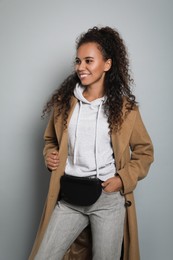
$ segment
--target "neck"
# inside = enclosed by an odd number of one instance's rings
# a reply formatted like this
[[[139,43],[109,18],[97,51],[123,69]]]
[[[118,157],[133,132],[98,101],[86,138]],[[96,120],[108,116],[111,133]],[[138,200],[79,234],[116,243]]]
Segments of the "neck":
[[[92,101],[96,99],[100,98],[104,96],[104,91],[102,87],[102,89],[94,88],[88,86],[88,88],[87,86],[83,93],[83,95],[88,101]]]

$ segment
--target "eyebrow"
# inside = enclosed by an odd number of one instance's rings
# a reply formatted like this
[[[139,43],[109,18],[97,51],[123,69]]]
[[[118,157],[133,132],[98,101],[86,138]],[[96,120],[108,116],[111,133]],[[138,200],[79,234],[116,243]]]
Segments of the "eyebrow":
[[[83,59],[94,59],[94,57],[88,56]],[[78,57],[76,57],[76,59],[81,59]]]

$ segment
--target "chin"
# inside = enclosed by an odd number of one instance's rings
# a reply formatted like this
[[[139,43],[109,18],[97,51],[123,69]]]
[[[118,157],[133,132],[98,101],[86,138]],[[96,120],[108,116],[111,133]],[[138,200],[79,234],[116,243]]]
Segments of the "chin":
[[[90,83],[84,80],[81,80],[81,84],[84,86],[86,86],[90,84]]]

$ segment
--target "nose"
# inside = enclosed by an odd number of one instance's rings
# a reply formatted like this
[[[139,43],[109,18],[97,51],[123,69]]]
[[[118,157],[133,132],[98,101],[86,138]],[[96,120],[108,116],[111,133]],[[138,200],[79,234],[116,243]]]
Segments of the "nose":
[[[76,69],[77,71],[81,71],[85,70],[85,63],[86,62],[82,61],[80,63],[76,65]]]

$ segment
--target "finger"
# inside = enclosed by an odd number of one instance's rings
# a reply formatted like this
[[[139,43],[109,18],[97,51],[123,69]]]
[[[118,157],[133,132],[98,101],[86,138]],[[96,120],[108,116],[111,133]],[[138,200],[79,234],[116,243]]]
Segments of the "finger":
[[[51,154],[46,158],[52,158],[50,159],[58,160],[59,159],[58,155]]]
[[[49,157],[45,160],[48,162],[53,163],[59,163],[59,159],[56,159]]]
[[[47,160],[46,162],[47,166],[52,167],[58,167],[59,165],[59,161],[56,162],[54,161]]]
[[[46,159],[50,158],[54,159],[58,159],[60,157],[58,155],[60,154],[56,151],[54,151],[49,153],[48,153],[46,157]]]
[[[59,160],[59,159],[58,155],[49,154],[46,158],[48,160]]]
[[[113,191],[112,190],[112,188],[110,184],[108,184],[104,187],[104,191],[109,192]]]
[[[116,191],[115,187],[113,187],[113,186],[109,184],[110,185],[107,185],[104,189],[104,191],[108,192],[112,192]]]
[[[46,166],[51,170],[55,170],[59,167]]]
[[[106,181],[105,180],[102,184],[103,187],[106,187],[109,183]]]
[[[58,168],[53,168],[50,170],[54,171]]]
[[[56,162],[52,162],[48,161],[47,164],[48,165],[52,167],[56,167],[59,166],[59,162],[54,163]]]
[[[52,154],[50,155],[57,156],[59,155],[58,151],[54,151],[50,153]]]
[[[57,169],[57,167],[47,167],[52,171],[53,171]]]
[[[107,180],[103,182],[104,186],[106,186],[111,182],[111,178],[107,179]]]

